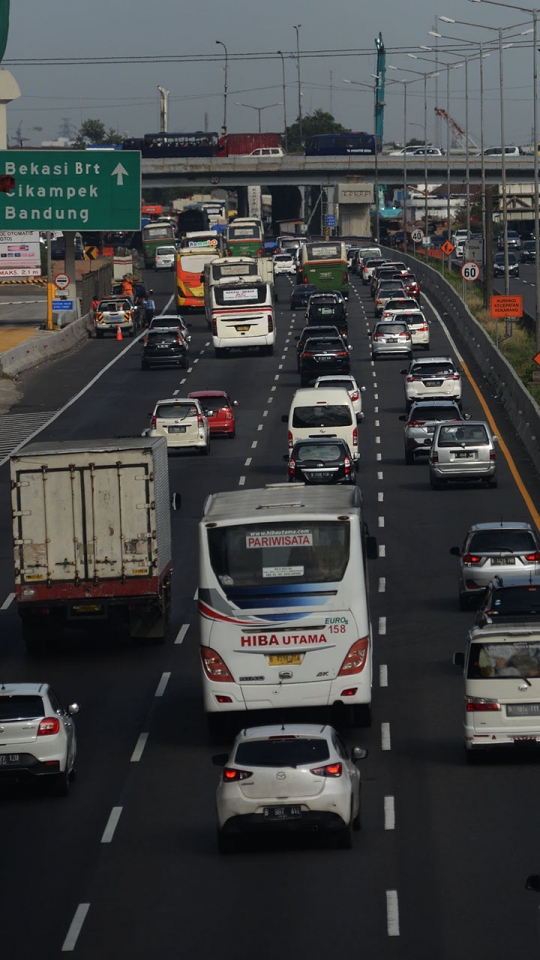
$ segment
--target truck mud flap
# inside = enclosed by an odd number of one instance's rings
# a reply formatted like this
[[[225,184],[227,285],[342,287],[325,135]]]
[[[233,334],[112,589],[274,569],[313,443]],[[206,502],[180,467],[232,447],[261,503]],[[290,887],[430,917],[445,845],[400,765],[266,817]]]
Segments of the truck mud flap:
[[[168,621],[167,611],[156,605],[143,610],[129,609],[129,631],[131,639],[144,639],[155,640],[159,642],[164,642],[166,638]]]

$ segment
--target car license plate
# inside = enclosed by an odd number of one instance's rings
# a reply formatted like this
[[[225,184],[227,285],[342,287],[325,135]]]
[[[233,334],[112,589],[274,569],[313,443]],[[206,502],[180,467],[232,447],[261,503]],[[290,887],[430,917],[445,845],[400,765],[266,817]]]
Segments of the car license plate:
[[[506,711],[507,716],[512,717],[535,716],[540,716],[540,703],[519,703],[515,704],[507,704]]]
[[[396,343],[398,342],[396,337],[386,337],[386,342],[389,343]]]
[[[515,557],[501,557],[499,558],[491,558],[491,566],[506,565],[515,565]]]
[[[239,332],[248,332],[250,328],[250,326],[246,324],[244,325],[239,325],[235,327],[236,331]]]
[[[454,452],[455,459],[475,459],[476,454],[475,451],[460,450]]]
[[[320,480],[327,479],[332,477],[332,471],[303,471],[305,477],[312,480]]]
[[[332,360],[334,358],[331,356],[321,356],[317,358],[317,359],[322,362],[328,362]]]
[[[95,613],[100,613],[102,609],[102,604],[77,604],[79,605],[74,605],[72,609],[74,613],[78,614]]]
[[[168,433],[171,434],[182,434],[186,432],[186,426],[169,426],[168,429]]]
[[[265,820],[288,820],[301,818],[301,807],[296,805],[286,805],[282,806],[265,807],[263,812]]]
[[[293,665],[301,665],[303,657],[303,654],[274,654],[267,657],[268,662],[270,666]]]
[[[4,754],[0,756],[0,766],[4,766],[15,765],[19,764],[20,758],[20,754]]]

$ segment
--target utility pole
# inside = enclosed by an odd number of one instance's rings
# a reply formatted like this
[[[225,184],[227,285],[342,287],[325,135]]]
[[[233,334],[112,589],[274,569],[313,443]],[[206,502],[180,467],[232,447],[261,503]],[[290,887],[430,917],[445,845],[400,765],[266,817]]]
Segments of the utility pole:
[[[168,129],[168,103],[169,91],[161,86],[157,86],[160,96],[160,133],[166,133]]]
[[[302,110],[301,74],[300,69],[300,59],[299,36],[299,31],[302,24],[294,25],[296,33],[297,59],[298,90],[298,113],[299,133],[300,143],[303,144],[303,133]]]

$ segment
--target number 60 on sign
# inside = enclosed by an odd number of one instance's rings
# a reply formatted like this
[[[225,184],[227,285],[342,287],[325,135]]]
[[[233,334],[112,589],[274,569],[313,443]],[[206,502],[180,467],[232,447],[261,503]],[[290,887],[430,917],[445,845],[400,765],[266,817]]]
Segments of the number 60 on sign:
[[[461,269],[461,275],[464,280],[469,282],[473,282],[479,279],[480,275],[480,268],[478,264],[473,261],[469,261],[464,263]]]

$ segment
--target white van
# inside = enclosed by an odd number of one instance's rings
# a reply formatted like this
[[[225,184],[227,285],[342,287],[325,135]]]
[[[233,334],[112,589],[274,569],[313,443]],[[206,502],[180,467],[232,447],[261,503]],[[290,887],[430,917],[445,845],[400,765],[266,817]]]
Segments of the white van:
[[[279,147],[261,147],[253,150],[250,154],[250,156],[255,157],[283,157],[284,153],[283,149]]]
[[[470,631],[466,653],[454,653],[454,664],[464,668],[465,700],[464,723],[464,743],[469,761],[482,751],[499,747],[512,747],[523,743],[540,741],[540,627],[535,624],[510,624],[506,623],[474,628]]]
[[[502,157],[503,153],[503,148],[501,145],[496,147],[490,147],[484,150],[484,156],[493,158]],[[520,147],[512,145],[512,146],[504,146],[504,153],[505,157],[509,156],[514,157],[521,156],[523,152]]]
[[[289,452],[298,440],[324,437],[328,438],[339,437],[347,443],[354,461],[359,460],[357,419],[353,404],[346,389],[334,388],[301,388],[295,392],[288,416],[284,414],[282,421],[288,423],[288,446]]]

